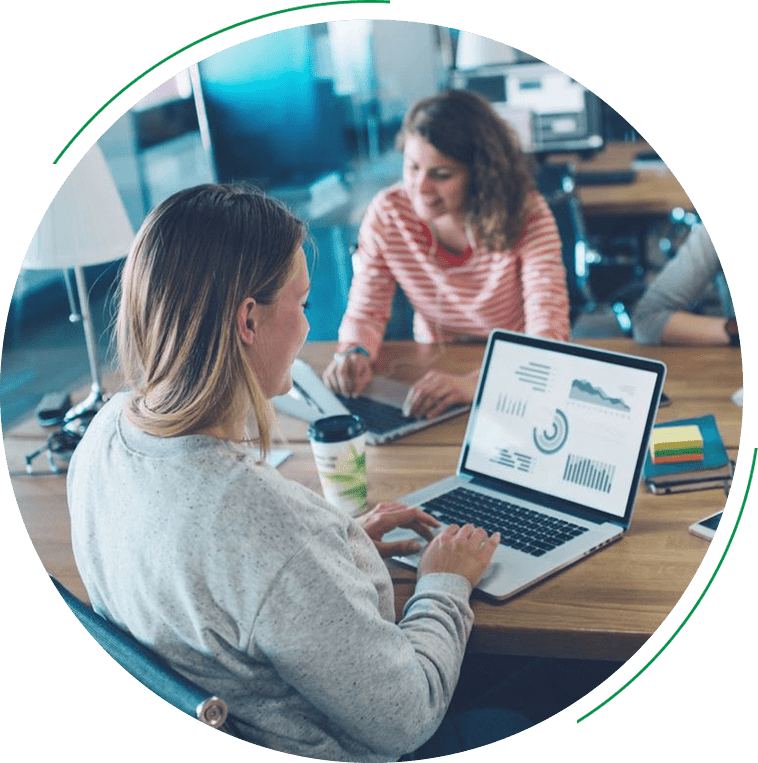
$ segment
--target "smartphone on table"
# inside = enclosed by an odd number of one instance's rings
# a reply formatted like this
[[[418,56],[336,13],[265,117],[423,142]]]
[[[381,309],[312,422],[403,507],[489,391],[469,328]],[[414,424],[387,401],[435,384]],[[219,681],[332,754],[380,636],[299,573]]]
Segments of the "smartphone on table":
[[[700,538],[710,541],[714,536],[723,512],[723,510],[710,515],[697,522],[692,524],[689,528],[690,533]]]

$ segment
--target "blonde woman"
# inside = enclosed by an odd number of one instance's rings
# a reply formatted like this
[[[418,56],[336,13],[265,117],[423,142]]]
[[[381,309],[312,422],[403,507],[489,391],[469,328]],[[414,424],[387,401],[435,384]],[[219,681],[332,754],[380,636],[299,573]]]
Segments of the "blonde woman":
[[[178,671],[226,700],[243,738],[274,750],[321,759],[380,762],[396,759],[419,748],[442,723],[455,686],[472,620],[468,594],[487,568],[498,539],[468,525],[434,533],[438,522],[422,511],[395,504],[379,505],[358,521],[334,509],[320,497],[259,461],[270,440],[271,398],[290,389],[290,367],[309,331],[304,311],[310,286],[303,247],[304,227],[281,206],[257,192],[236,186],[206,185],[180,192],[156,208],[142,225],[123,269],[117,330],[119,354],[129,389],[114,396],[97,414],[72,458],[69,474],[69,497],[75,558],[94,608],[163,656]],[[420,564],[416,589],[399,623],[395,624],[392,582],[381,556],[411,550],[382,542],[383,533],[397,526],[413,527],[429,542]],[[497,739],[509,733],[499,720]]]
[[[569,303],[560,240],[554,219],[544,198],[537,192],[527,156],[522,152],[516,134],[484,98],[468,91],[451,90],[416,102],[406,114],[397,140],[404,158],[402,181],[379,193],[369,206],[360,229],[356,265],[345,315],[340,326],[338,351],[324,375],[325,383],[342,395],[359,395],[372,378],[372,364],[380,349],[396,283],[401,286],[414,309],[414,339],[424,342],[483,340],[494,327],[564,340],[569,338]],[[408,411],[414,417],[434,417],[453,404],[472,402],[479,367],[462,376],[430,372],[415,385]]]

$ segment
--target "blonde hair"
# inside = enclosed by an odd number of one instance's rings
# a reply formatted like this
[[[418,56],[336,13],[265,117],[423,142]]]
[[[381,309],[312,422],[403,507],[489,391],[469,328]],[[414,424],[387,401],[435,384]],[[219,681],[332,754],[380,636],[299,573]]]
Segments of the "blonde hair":
[[[502,250],[514,245],[521,235],[529,215],[532,193],[536,189],[531,158],[523,152],[516,131],[501,118],[487,100],[475,93],[463,90],[447,90],[436,95],[418,100],[407,111],[396,141],[397,149],[403,150],[407,135],[417,135],[425,139],[442,154],[465,165],[470,173],[469,200],[468,205],[469,221],[476,235],[490,251]]]
[[[272,410],[244,356],[234,317],[241,302],[250,296],[261,304],[271,304],[292,272],[296,253],[306,237],[305,226],[282,205],[251,186],[209,183],[178,192],[156,207],[146,218],[136,237],[122,271],[116,327],[116,338],[120,365],[132,397],[127,411],[131,421],[146,433],[166,437],[191,434],[253,412],[263,454],[270,447]]]

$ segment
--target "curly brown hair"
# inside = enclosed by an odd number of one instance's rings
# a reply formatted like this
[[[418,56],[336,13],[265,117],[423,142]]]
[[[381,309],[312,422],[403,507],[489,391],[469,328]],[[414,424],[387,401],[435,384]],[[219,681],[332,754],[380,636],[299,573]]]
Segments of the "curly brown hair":
[[[470,171],[469,221],[476,236],[492,251],[506,249],[516,244],[528,218],[530,197],[535,188],[532,159],[522,151],[518,136],[513,128],[499,116],[488,101],[473,92],[451,89],[417,101],[407,111],[396,140],[397,149],[403,150],[406,136],[415,135],[422,137],[443,154],[465,165]]]

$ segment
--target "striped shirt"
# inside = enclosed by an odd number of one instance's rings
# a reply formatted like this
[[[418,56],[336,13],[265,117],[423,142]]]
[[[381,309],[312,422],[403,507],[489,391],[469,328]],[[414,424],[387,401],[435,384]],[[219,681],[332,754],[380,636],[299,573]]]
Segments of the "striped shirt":
[[[569,337],[569,303],[559,235],[551,212],[543,197],[535,192],[531,201],[533,210],[518,241],[512,248],[501,252],[489,252],[480,245],[457,256],[447,252],[435,241],[429,226],[416,215],[402,184],[398,183],[378,194],[370,204],[361,226],[347,308],[339,330],[339,350],[360,344],[374,358],[378,353],[390,313],[395,284],[400,285],[414,309],[413,337],[420,342],[454,341],[466,337],[486,337],[492,329],[498,328],[563,340]]]

